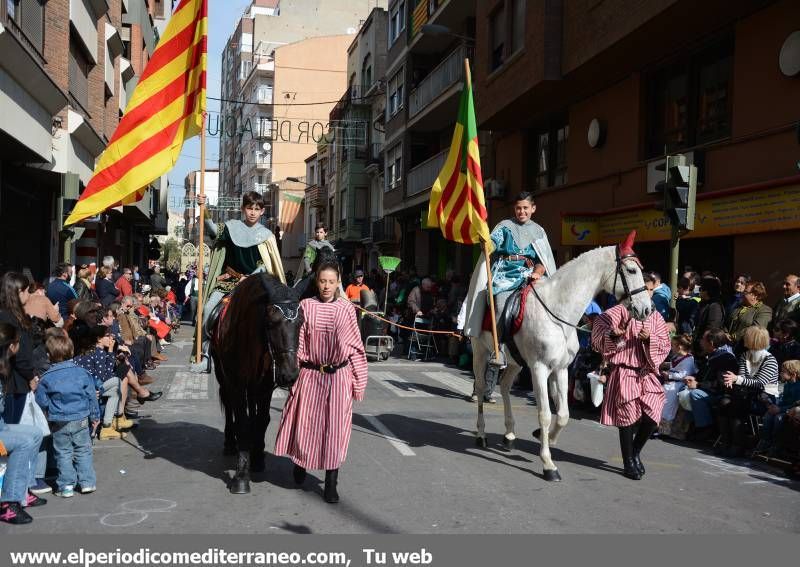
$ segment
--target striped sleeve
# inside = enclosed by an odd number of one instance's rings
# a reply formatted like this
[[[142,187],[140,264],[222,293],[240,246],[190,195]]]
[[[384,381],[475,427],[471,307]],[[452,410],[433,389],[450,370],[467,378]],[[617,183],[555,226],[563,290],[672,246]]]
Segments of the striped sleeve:
[[[609,336],[609,332],[620,324],[620,319],[617,313],[611,308],[600,315],[593,323],[591,340],[593,349],[597,352],[606,357],[613,355],[616,351],[616,346],[617,340],[612,340]]]
[[[363,344],[361,340],[356,314],[356,310],[348,304],[343,315],[342,330],[344,345],[347,352],[353,377],[353,396],[355,400],[360,401],[364,400],[364,395],[367,383],[367,371],[368,367]]]
[[[777,383],[779,374],[777,361],[773,355],[767,355],[756,374],[751,377],[748,375],[744,356],[740,359],[739,374],[736,383],[745,387],[760,390],[764,390],[767,385],[773,384]]]
[[[299,341],[297,355],[298,362],[308,361],[308,356],[306,352],[307,348],[307,341],[306,337],[309,330],[310,311],[304,306],[305,300],[301,301],[301,308],[303,311],[304,320],[299,333]]]

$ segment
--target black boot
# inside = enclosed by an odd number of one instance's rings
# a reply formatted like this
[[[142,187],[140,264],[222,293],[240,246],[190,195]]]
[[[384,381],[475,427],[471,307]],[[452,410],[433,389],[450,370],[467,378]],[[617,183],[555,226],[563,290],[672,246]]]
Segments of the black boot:
[[[640,458],[640,454],[643,447],[656,430],[658,426],[653,420],[646,416],[642,416],[639,422],[633,443],[633,459],[640,476],[644,476],[645,470]]]
[[[299,485],[303,484],[306,478],[307,472],[306,474],[306,469],[300,466],[295,464],[293,470],[293,477],[295,484]]]
[[[338,469],[333,469],[331,470],[326,470],[324,490],[324,500],[329,503],[339,503],[339,496],[337,491],[338,473]]]
[[[620,444],[623,461],[624,470],[623,474],[628,478],[635,480],[640,480],[641,476],[637,468],[633,459],[633,440],[635,423],[634,425],[623,427],[619,427]]]

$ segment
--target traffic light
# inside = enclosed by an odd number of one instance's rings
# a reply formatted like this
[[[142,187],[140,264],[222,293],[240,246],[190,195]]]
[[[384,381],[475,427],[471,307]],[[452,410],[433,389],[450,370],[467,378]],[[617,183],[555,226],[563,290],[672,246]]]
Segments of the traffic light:
[[[694,230],[697,177],[697,167],[693,165],[686,165],[685,156],[669,156],[663,166],[658,166],[657,169],[666,170],[666,178],[664,182],[660,182],[656,185],[657,191],[663,191],[664,201],[664,211],[670,219],[673,226],[679,230]]]

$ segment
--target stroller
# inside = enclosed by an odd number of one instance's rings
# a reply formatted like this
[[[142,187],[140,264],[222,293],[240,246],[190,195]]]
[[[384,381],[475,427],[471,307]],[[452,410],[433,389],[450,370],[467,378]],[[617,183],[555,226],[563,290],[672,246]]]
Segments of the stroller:
[[[378,361],[383,361],[387,360],[394,347],[394,339],[388,335],[388,323],[384,321],[362,313],[360,317],[360,325],[362,340],[364,342],[365,352],[368,357],[372,356]],[[369,312],[385,318],[385,314],[379,311],[378,301],[375,292],[368,290],[362,290],[360,298],[362,307]]]

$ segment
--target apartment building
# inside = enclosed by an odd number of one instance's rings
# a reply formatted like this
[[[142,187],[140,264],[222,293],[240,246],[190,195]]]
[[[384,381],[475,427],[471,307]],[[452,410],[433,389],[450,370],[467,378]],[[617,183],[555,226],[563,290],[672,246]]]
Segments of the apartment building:
[[[794,257],[783,252],[800,246],[800,178],[797,165],[800,154],[797,132],[800,65],[800,4],[794,1],[648,0],[633,10],[624,2],[491,0],[478,3],[474,76],[478,127],[492,132],[492,164],[484,174],[502,181],[508,199],[523,190],[535,192],[537,207],[535,219],[546,228],[560,263],[593,246],[617,242],[632,229],[638,230],[637,250],[646,267],[667,273],[669,226],[656,206],[662,200],[655,187],[665,174],[656,170],[666,154],[683,153],[699,168],[696,228],[681,241],[680,265],[719,273],[727,283],[740,271],[767,282],[771,301],[777,300],[783,275],[797,272]],[[496,200],[490,210],[492,223],[508,214],[510,205]]]
[[[196,197],[200,190],[201,170],[193,170],[188,173],[184,180],[184,186],[183,233],[180,237],[192,243],[198,242],[199,236],[199,208],[196,203]],[[204,191],[207,201],[205,217],[215,223],[221,223],[226,210],[230,208],[230,204],[226,207],[219,200],[219,169],[205,169],[205,176]]]
[[[110,211],[78,226],[64,229],[63,221],[93,174],[94,165],[117,126],[135,82],[155,44],[152,22],[154,4],[136,0],[10,0],[0,3],[0,104],[4,110],[0,116],[0,256],[7,267],[29,267],[37,280],[45,277],[55,263],[64,259],[80,262],[96,261],[98,254],[112,254],[126,262],[143,261],[149,234],[153,232],[160,199],[155,186],[140,203]]]
[[[383,152],[385,166],[383,205],[384,214],[396,218],[401,228],[399,253],[405,269],[415,269],[419,273],[445,274],[448,269],[463,273],[471,272],[474,256],[474,248],[444,240],[439,229],[427,229],[425,222],[431,187],[443,165],[452,136],[465,72],[464,59],[473,60],[476,0],[393,0],[389,2],[387,28],[388,48],[386,82],[385,140]]]

